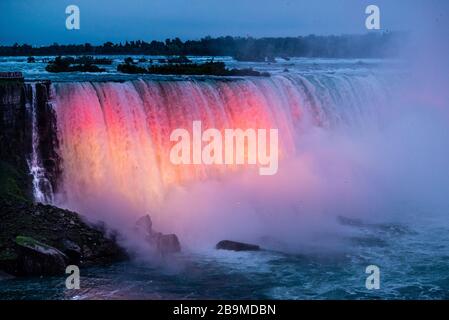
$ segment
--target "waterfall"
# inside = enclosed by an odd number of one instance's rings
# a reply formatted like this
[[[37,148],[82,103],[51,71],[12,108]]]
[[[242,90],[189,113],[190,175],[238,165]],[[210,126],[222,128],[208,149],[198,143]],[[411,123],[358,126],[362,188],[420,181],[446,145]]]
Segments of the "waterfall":
[[[93,82],[53,83],[54,99],[53,103],[57,117],[59,152],[62,160],[61,195],[64,202],[74,204],[109,195],[115,198],[123,198],[139,207],[146,208],[162,200],[167,190],[174,186],[184,185],[189,182],[222,177],[225,171],[233,172],[239,169],[232,166],[214,166],[194,165],[179,167],[169,162],[169,151],[172,144],[169,139],[171,131],[177,128],[191,128],[193,120],[201,120],[204,128],[216,128],[220,130],[227,128],[279,128],[280,158],[286,158],[298,152],[298,143],[303,135],[312,128],[335,130],[381,124],[383,108],[391,93],[384,77],[372,74],[355,74],[350,76],[330,73],[301,75],[292,73],[288,75],[278,75],[267,78],[163,80],[139,80],[124,82]],[[36,186],[41,184],[42,176],[37,159],[31,157]],[[40,188],[36,187],[37,199]]]
[[[40,138],[39,135],[37,115],[37,103],[36,84],[30,84],[31,90],[31,96],[27,104],[27,108],[31,115],[31,136],[32,140],[31,147],[31,153],[27,161],[31,176],[32,176],[32,183],[34,200],[43,203],[53,203],[53,189],[51,184],[46,175],[46,171],[42,164],[42,161],[40,156],[39,143]]]

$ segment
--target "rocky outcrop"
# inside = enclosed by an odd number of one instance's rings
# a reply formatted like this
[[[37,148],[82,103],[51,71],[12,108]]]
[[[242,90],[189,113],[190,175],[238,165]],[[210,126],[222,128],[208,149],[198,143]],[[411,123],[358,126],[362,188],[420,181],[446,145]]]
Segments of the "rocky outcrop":
[[[42,243],[30,237],[22,236],[17,236],[15,242],[17,245],[17,254],[18,256],[16,268],[16,273],[22,275],[27,276],[56,275],[64,273],[68,260],[67,256],[57,249]]]
[[[151,217],[149,215],[145,215],[139,219],[136,223],[136,231],[143,236],[145,240],[158,254],[163,255],[167,254],[180,252],[181,248],[180,243],[178,237],[174,234],[163,234],[159,232],[153,230]]]
[[[106,237],[105,230],[89,225],[82,220],[79,215],[73,212],[48,205],[27,203],[27,202],[20,203],[6,199],[0,199],[0,219],[1,223],[0,234],[0,270],[9,274],[21,276],[28,275],[51,275],[63,273],[67,264],[74,264],[80,267],[104,264],[127,259],[127,253],[117,243],[115,237]]]
[[[157,240],[157,248],[159,252],[163,254],[180,252],[181,248],[180,243],[178,237],[174,234],[159,234],[159,236]]]
[[[257,245],[250,244],[239,242],[228,240],[223,240],[219,242],[218,242],[216,246],[216,249],[230,250],[233,251],[259,251],[260,247]]]

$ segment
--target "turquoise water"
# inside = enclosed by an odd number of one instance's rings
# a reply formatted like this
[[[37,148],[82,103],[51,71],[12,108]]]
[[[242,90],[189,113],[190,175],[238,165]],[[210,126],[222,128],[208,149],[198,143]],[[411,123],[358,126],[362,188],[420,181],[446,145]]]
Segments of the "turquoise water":
[[[155,262],[127,262],[100,268],[81,269],[81,290],[66,290],[65,277],[14,279],[0,282],[0,298],[5,299],[208,299],[449,299],[449,253],[448,228],[428,219],[425,227],[418,227],[414,224],[367,224],[359,221],[345,220],[345,225],[354,231],[354,235],[345,239],[345,249],[341,251],[327,251],[304,254],[288,254],[270,251],[250,252],[237,252],[219,251],[212,249],[199,252],[188,252]],[[365,286],[366,276],[365,267],[375,263],[380,269],[380,290],[368,290]]]

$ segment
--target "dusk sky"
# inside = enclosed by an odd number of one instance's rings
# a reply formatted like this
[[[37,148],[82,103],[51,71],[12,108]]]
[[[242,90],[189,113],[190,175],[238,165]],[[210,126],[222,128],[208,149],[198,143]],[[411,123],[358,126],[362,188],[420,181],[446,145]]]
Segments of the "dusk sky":
[[[383,31],[419,29],[421,15],[426,14],[436,20],[446,15],[449,1],[443,0],[338,0],[226,0],[56,0],[0,0],[0,44],[26,43],[41,45],[54,43],[83,43],[88,42],[96,44],[108,41],[117,42],[129,40],[163,40],[167,38],[179,37],[183,40],[200,38],[209,35],[214,37],[227,35],[260,37],[269,36],[293,36],[313,34],[340,34],[365,33],[366,6],[370,4],[379,5],[381,12],[381,27]],[[66,14],[64,9],[72,3],[80,8],[81,24],[80,30],[66,30],[65,25]],[[443,27],[448,23],[441,21]]]

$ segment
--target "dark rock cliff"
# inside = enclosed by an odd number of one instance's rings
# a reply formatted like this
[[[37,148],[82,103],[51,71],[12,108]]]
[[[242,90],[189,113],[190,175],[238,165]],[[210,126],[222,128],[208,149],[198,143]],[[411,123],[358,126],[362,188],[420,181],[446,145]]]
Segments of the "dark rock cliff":
[[[57,181],[60,171],[60,165],[59,157],[57,153],[58,141],[57,143],[56,118],[54,112],[49,102],[50,94],[50,86],[49,82],[30,84],[18,82],[0,83],[0,160],[13,166],[21,176],[21,186],[27,195],[31,195],[31,178],[28,163],[32,152],[33,134],[33,112],[34,112],[37,141],[35,141],[35,150],[53,190],[57,190]]]
[[[31,196],[31,178],[28,173],[27,157],[31,152],[32,144],[31,119],[31,115],[26,106],[27,98],[30,94],[31,88],[20,82],[12,83],[0,84],[0,151],[1,171],[3,179],[2,185],[7,184],[5,173],[12,166],[18,174],[17,179],[20,189],[24,191],[27,196]],[[4,185],[2,189],[7,189]]]

